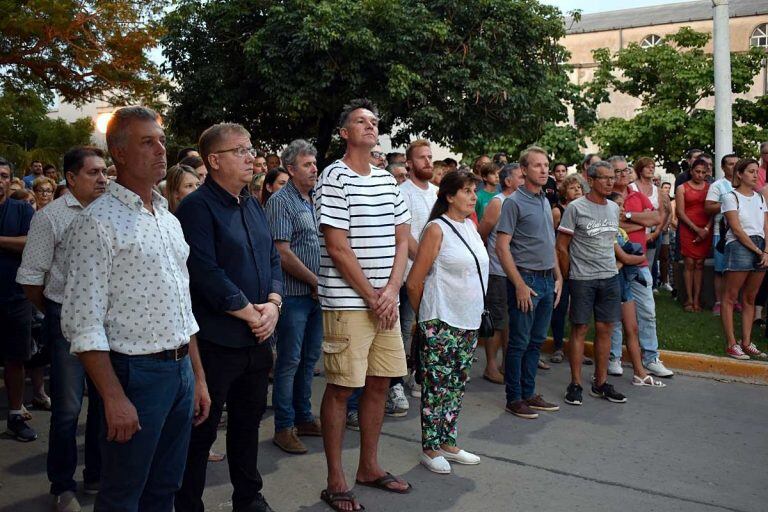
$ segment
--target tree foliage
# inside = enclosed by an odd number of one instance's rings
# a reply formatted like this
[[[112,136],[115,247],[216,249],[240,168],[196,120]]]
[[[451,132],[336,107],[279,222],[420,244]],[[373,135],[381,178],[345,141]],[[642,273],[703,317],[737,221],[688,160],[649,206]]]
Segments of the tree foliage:
[[[686,150],[695,147],[714,153],[714,111],[701,107],[701,101],[714,95],[714,56],[703,51],[711,35],[683,27],[676,33],[668,36],[657,46],[643,48],[634,43],[612,55],[606,47],[593,52],[598,67],[593,80],[584,87],[585,102],[596,112],[600,104],[609,102],[612,91],[629,95],[641,101],[641,106],[632,119],[610,118],[598,120],[589,133],[604,154],[620,154],[635,157],[649,155],[661,160],[669,171],[677,171],[676,163]],[[768,108],[768,101],[763,97],[756,102],[740,99],[734,103],[734,150],[743,155],[755,154],[758,140],[767,138],[768,133],[758,125],[764,125]],[[731,54],[732,90],[735,94],[748,93],[759,70],[763,52],[757,47],[748,52]]]
[[[286,0],[279,2],[260,0],[183,1],[165,18],[164,54],[175,86],[168,91],[172,107],[171,130],[194,139],[207,125],[225,120],[240,122],[251,131],[255,143],[272,148],[300,136],[314,139],[322,156],[328,153],[341,107],[351,98],[365,96],[377,103],[382,112],[382,131],[392,130],[394,144],[401,144],[418,135],[465,152],[516,147],[540,139],[556,123],[567,122],[567,103],[571,90],[565,70],[566,52],[557,42],[565,34],[560,10],[533,0]]]
[[[47,105],[44,99],[30,91],[20,92],[7,91],[0,96],[0,154],[11,162],[18,171],[24,171],[34,159],[58,165],[61,157],[70,147],[89,143],[93,128],[92,120],[86,117],[69,124],[61,119],[52,119],[47,116]]]
[[[155,46],[160,33],[159,14],[164,3],[160,0],[106,1],[94,0],[0,0],[0,66],[3,70],[0,80],[0,89],[8,91],[19,91],[33,89],[39,94],[48,94],[55,89],[65,101],[78,103],[109,95],[116,102],[124,101],[129,97],[148,97],[158,80],[157,68],[148,57],[148,51]]]

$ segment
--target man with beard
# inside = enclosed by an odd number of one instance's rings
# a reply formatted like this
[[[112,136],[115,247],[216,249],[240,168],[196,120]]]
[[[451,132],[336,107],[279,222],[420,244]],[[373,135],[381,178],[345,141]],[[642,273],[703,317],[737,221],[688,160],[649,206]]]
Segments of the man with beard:
[[[431,211],[437,199],[438,187],[430,182],[433,176],[432,154],[430,144],[427,140],[422,139],[411,142],[406,151],[406,163],[408,167],[410,179],[406,180],[400,187],[400,192],[411,214],[410,233],[408,240],[408,260],[406,264],[406,270],[403,282],[406,280],[412,264],[415,259],[421,234],[427,222]],[[393,378],[385,408],[385,414],[392,416],[402,416],[407,413],[409,406],[403,391],[403,378]],[[400,321],[402,337],[406,348],[410,345],[414,314],[413,310],[408,299],[406,288],[404,284],[400,291]],[[420,386],[412,386],[412,392],[420,393]]]

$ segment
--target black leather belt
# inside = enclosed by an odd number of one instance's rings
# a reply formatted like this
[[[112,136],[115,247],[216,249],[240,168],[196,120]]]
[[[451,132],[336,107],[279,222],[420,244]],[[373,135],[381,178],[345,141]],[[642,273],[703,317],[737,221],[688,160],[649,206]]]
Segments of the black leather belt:
[[[168,361],[179,361],[188,355],[189,349],[189,344],[185,344],[175,349],[171,349],[155,353],[149,354],[130,355],[116,352],[112,352],[112,354],[125,357],[142,357],[153,358]]]
[[[540,277],[550,277],[554,276],[554,269],[540,270],[535,270],[527,269],[522,267],[518,267],[518,272],[529,274]]]

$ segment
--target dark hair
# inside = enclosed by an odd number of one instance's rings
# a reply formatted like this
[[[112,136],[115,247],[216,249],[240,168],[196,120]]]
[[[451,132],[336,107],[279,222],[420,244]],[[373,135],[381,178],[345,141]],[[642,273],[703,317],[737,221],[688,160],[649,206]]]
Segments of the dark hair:
[[[349,116],[354,111],[358,109],[366,109],[373,113],[377,117],[379,117],[379,111],[373,102],[366,98],[357,98],[351,100],[348,104],[344,105],[338,121],[338,128],[341,128],[345,126]]]
[[[560,161],[557,161],[552,164],[551,170],[554,171],[557,167],[561,165],[565,167],[567,172],[568,165],[564,162]]]
[[[0,157],[0,167],[8,167],[13,173],[13,166],[9,161],[4,158]]]
[[[461,189],[470,184],[478,184],[478,178],[474,173],[467,171],[461,171],[455,170],[444,174],[441,181],[437,195],[437,200],[432,209],[429,216],[428,221],[433,220],[447,212],[449,208],[449,204],[447,198],[449,196],[455,196]]]
[[[405,155],[404,153],[398,152],[389,152],[391,153],[387,153],[386,157],[388,164],[391,164],[393,159],[397,157],[404,157]]]
[[[607,199],[615,202],[617,199],[622,198],[623,198],[623,195],[621,193],[617,192],[613,192],[607,196]]]
[[[43,166],[43,172],[44,172],[49,169],[53,169],[56,170],[56,166],[52,164],[47,164]]]
[[[584,169],[585,165],[589,164],[592,158],[596,156],[600,157],[600,155],[599,154],[595,154],[589,153],[590,154],[586,154],[581,164],[581,168]]]
[[[699,158],[695,159],[693,163],[691,164],[690,171],[692,171],[695,167],[699,166],[703,166],[708,169],[709,163],[708,161],[703,158],[699,157]]]
[[[496,163],[490,163],[482,166],[479,170],[480,177],[484,180],[486,179],[488,175],[499,172],[500,166]]]
[[[62,184],[57,186],[54,195],[54,200],[57,199],[63,195],[63,192],[67,190],[68,186],[64,184]]]
[[[738,158],[738,155],[734,153],[730,153],[723,156],[720,163],[720,164],[722,168],[725,164],[727,159],[730,158]]]
[[[63,156],[63,164],[62,168],[64,173],[72,172],[73,174],[77,174],[82,168],[87,157],[98,157],[104,159],[105,155],[104,151],[99,148],[91,146],[77,146],[69,149]]]
[[[733,177],[732,182],[733,187],[736,188],[741,184],[741,176],[746,170],[749,165],[753,164],[760,165],[756,159],[750,158],[744,158],[746,159],[741,159],[735,164]],[[696,164],[694,161],[694,166]]]
[[[43,162],[39,160],[32,160],[30,163],[30,168],[33,164],[38,163],[40,163],[42,166]]]
[[[290,177],[290,174],[282,167],[277,167],[267,172],[262,186],[261,196],[262,204],[265,205],[267,201],[271,196],[272,192],[268,190],[267,185],[272,186],[275,182],[280,174],[283,173]]]
[[[204,165],[204,161],[201,157],[193,155],[188,155],[180,160],[177,164],[188,166],[194,169],[196,169]]]
[[[453,165],[457,166],[458,164],[458,163],[455,159],[448,157],[443,160],[443,161],[445,164],[450,166]]]
[[[193,152],[197,152],[197,149],[193,147],[185,147],[181,149],[180,149],[177,154],[177,162],[179,162],[188,156],[189,153]]]
[[[685,155],[686,160],[691,158],[695,153],[703,153],[703,151],[699,149],[695,148],[692,148],[688,150]]]

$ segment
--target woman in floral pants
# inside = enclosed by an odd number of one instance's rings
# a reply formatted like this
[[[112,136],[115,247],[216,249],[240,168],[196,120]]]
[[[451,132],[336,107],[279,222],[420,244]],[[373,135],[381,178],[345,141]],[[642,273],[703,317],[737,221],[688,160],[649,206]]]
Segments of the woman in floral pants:
[[[422,452],[419,461],[432,472],[447,474],[451,472],[450,461],[462,464],[479,464],[480,458],[457,447],[457,423],[468,375],[477,341],[483,306],[483,295],[488,281],[488,257],[480,236],[469,217],[474,210],[476,199],[476,181],[471,173],[454,171],[446,174],[441,181],[438,197],[422,236],[417,254],[406,284],[410,301],[418,315],[421,343],[420,350],[422,385],[421,411],[422,434]]]

